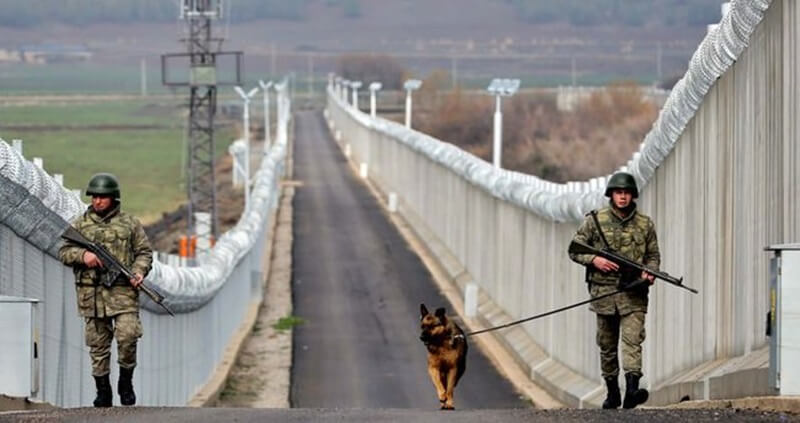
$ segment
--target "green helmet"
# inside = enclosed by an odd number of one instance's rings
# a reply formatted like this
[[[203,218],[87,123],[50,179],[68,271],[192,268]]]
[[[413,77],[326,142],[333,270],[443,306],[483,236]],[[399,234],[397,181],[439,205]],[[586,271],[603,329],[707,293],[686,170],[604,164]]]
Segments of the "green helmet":
[[[103,196],[107,195],[116,199],[120,199],[120,190],[118,180],[113,174],[107,173],[98,173],[93,175],[89,181],[87,191],[86,189],[86,194],[90,196],[96,196],[94,195]]]
[[[613,174],[607,185],[605,192],[605,196],[610,197],[613,190],[616,189],[624,189],[629,190],[632,194],[633,198],[638,198],[638,188],[635,179],[631,174],[623,172]]]

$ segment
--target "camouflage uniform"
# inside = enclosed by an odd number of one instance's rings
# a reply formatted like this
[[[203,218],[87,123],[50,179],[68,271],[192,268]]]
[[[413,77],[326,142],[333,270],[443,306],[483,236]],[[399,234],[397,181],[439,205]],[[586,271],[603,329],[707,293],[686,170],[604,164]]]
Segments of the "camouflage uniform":
[[[109,373],[110,350],[112,338],[116,337],[118,346],[118,362],[121,368],[132,369],[136,366],[136,349],[138,338],[142,337],[142,328],[139,316],[138,290],[121,274],[110,288],[101,283],[101,278],[105,272],[100,268],[88,268],[83,261],[83,255],[88,250],[67,241],[59,250],[61,262],[72,267],[75,275],[78,309],[86,324],[85,328],[86,344],[89,348],[92,361],[93,376],[103,376]],[[71,225],[91,241],[102,245],[135,274],[147,275],[151,269],[152,253],[150,244],[140,222],[135,218],[121,211],[117,202],[105,216],[98,215],[91,207]]]
[[[597,314],[597,343],[601,351],[601,368],[603,377],[617,376],[619,372],[617,348],[620,336],[622,340],[623,366],[626,373],[632,373],[641,376],[641,345],[645,338],[645,316],[648,304],[648,286],[614,295],[592,303],[590,309]],[[612,249],[628,258],[654,270],[658,270],[660,265],[660,256],[654,224],[649,217],[637,212],[635,203],[631,203],[632,211],[624,218],[620,217],[611,206],[598,210],[597,216],[606,239]],[[586,279],[589,291],[592,298],[618,290],[619,281],[631,281],[640,277],[641,273],[637,271],[633,274],[622,274],[618,272],[603,273],[592,266],[593,254],[570,254],[571,260],[586,266]],[[600,248],[604,246],[592,216],[587,216],[575,235],[574,240]]]

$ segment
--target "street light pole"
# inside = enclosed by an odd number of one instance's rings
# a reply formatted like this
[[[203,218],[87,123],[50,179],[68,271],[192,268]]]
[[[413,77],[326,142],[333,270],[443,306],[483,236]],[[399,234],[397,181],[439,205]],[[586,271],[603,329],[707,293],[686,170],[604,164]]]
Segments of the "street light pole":
[[[285,122],[288,121],[289,113],[289,107],[287,95],[288,83],[286,79],[281,82],[273,85],[276,92],[276,102],[278,110],[277,119],[278,119],[277,128],[277,140],[280,142],[286,142],[287,133],[286,132],[287,128]]]
[[[501,96],[496,94],[496,109],[494,114],[493,141],[493,164],[495,168],[501,168],[502,133],[502,115]]]
[[[263,92],[264,123],[264,140],[265,144],[264,149],[264,153],[266,154],[271,144],[270,110],[269,88],[273,85],[273,81],[270,81],[264,84],[263,80],[259,80],[259,84]]]
[[[382,84],[379,82],[374,82],[369,85],[370,95],[370,114],[373,119],[377,118],[376,117],[376,101],[377,91],[382,90]]]
[[[243,127],[245,147],[245,161],[244,165],[245,181],[245,210],[248,210],[249,206],[249,196],[250,164],[250,142],[249,119],[249,109],[250,99],[257,93],[258,89],[257,87],[252,89],[247,93],[239,86],[235,86],[234,89],[239,94],[243,101]]]
[[[422,80],[413,79],[409,79],[404,84],[404,88],[406,91],[406,95],[405,126],[410,129],[411,127],[412,105],[412,92],[420,88],[422,84]]]
[[[346,103],[348,102],[348,97],[349,93],[348,89],[350,86],[351,81],[347,79],[343,79],[342,82],[343,91],[341,96],[341,100]]]
[[[341,98],[341,85],[342,77],[338,76],[335,76],[334,81],[334,93],[337,98]]]
[[[358,89],[362,86],[362,82],[360,81],[353,81],[350,85],[352,89],[352,101],[354,109],[358,110],[359,106],[358,105]]]
[[[496,108],[494,116],[493,141],[493,167],[501,169],[502,153],[502,108],[501,97],[514,95],[518,91],[520,84],[520,79],[493,79],[490,84],[487,90],[496,97]]]

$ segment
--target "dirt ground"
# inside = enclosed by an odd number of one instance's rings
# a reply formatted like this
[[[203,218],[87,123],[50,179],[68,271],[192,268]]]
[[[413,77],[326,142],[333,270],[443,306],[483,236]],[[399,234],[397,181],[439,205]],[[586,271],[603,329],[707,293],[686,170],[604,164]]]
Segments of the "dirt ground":
[[[289,408],[290,372],[292,361],[292,327],[296,322],[290,318],[292,313],[291,277],[292,261],[292,201],[294,189],[290,187],[284,190],[276,227],[269,275],[267,279],[264,300],[251,333],[240,350],[237,360],[228,376],[227,383],[217,402],[217,407]]]

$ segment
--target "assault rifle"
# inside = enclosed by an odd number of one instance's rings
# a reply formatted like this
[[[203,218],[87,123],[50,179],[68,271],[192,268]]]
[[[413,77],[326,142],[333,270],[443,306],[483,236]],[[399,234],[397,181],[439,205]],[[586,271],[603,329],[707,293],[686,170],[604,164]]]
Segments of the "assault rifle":
[[[572,241],[568,248],[568,252],[572,254],[590,254],[602,257],[615,263],[620,266],[620,272],[633,270],[644,271],[666,282],[681,288],[688,290],[693,293],[698,294],[697,290],[682,284],[683,278],[676,278],[664,272],[650,269],[641,264],[627,258],[609,248],[599,248],[593,247],[578,241]]]
[[[93,253],[99,258],[106,270],[106,274],[102,278],[103,285],[110,287],[120,275],[124,275],[128,280],[134,278],[134,274],[121,263],[102,245],[91,242],[70,225],[65,232],[60,236],[64,239],[70,241],[85,248]],[[164,297],[143,282],[139,285],[139,289],[165,310],[171,317],[175,314],[163,303]]]

